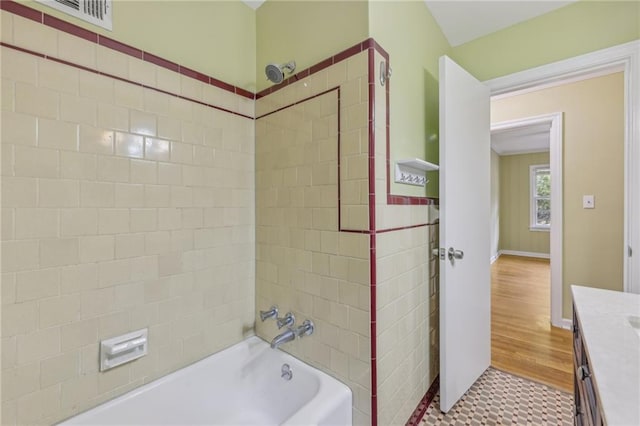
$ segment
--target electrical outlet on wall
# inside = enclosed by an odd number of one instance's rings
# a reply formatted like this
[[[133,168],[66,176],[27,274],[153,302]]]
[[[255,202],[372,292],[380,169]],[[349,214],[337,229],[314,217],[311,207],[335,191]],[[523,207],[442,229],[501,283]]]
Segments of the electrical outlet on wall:
[[[595,208],[595,202],[594,195],[583,195],[583,208],[586,209],[591,209]]]

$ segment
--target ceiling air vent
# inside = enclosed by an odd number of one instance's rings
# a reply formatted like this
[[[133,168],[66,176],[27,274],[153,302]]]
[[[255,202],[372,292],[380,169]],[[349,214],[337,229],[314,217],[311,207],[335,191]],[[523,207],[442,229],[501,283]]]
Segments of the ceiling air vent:
[[[111,31],[112,29],[112,0],[36,0],[39,2],[53,8],[95,25],[102,27]]]

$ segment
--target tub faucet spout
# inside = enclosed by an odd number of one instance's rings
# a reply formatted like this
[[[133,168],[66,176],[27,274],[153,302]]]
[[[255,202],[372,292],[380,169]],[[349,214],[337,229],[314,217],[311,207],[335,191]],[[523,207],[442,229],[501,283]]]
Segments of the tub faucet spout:
[[[296,337],[296,333],[290,328],[287,329],[287,330],[277,336],[272,340],[270,345],[272,349],[276,349],[283,344],[290,341],[294,340]]]

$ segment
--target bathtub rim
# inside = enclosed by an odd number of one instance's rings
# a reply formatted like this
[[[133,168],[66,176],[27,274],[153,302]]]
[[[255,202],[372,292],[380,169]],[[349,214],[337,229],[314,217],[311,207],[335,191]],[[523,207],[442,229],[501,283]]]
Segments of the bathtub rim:
[[[211,362],[225,355],[224,353],[236,347],[240,349],[245,345],[248,350],[254,345],[261,345],[270,350],[269,343],[259,336],[253,334],[236,343],[232,344],[176,370],[141,385],[129,391],[74,414],[61,420],[54,424],[59,426],[82,424],[88,425],[93,423],[77,423],[83,419],[100,413],[137,396],[178,379],[201,367],[205,363]],[[319,378],[318,395],[330,382],[332,387],[336,387],[331,393],[335,395],[343,393],[348,397],[349,405],[349,413],[350,425],[352,420],[353,391],[345,383],[310,364],[279,348],[279,355],[284,357],[284,362],[291,362],[312,370]],[[300,424],[300,420],[304,420],[310,426],[308,410],[318,411],[313,409],[314,398],[302,404],[297,411],[285,419],[282,425],[290,425]],[[325,400],[321,405],[324,409],[337,408],[340,403],[338,398],[331,398],[335,403],[329,404]],[[77,422],[67,423],[72,420]]]

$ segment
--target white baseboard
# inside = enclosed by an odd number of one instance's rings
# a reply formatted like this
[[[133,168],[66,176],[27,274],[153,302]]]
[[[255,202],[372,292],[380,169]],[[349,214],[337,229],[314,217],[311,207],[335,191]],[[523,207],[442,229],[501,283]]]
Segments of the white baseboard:
[[[564,329],[571,330],[572,330],[572,321],[571,319],[563,318],[560,324],[556,325]],[[552,325],[554,325],[553,323]]]
[[[499,252],[496,253],[496,254],[492,256],[490,260],[490,264],[492,264],[500,257],[501,253]]]
[[[550,259],[550,254],[546,253],[528,252],[523,251],[505,250],[500,250],[498,256],[503,255],[510,255],[526,257],[528,257]]]

